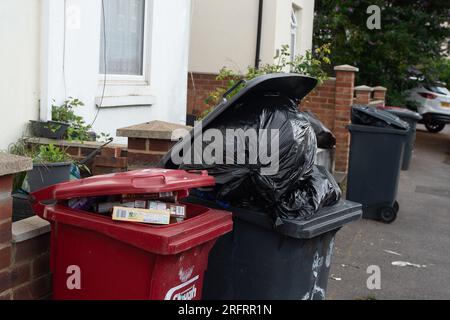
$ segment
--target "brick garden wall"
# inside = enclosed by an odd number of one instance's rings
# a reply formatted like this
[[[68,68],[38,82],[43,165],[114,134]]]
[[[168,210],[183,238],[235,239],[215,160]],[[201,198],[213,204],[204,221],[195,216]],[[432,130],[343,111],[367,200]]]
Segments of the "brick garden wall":
[[[50,245],[50,233],[47,233],[12,245],[11,291],[10,291],[11,299],[18,300],[26,300],[47,299],[51,297],[52,289],[52,280],[50,270],[50,255],[49,251]]]
[[[12,236],[11,227],[12,199],[10,195],[12,184],[12,174],[0,176],[0,300],[5,299],[10,299],[11,295],[10,289],[11,287],[11,269],[10,269],[12,257],[12,249],[11,240]]]
[[[50,235],[48,232],[33,236],[25,237],[22,233],[22,242],[15,238],[16,233],[13,233],[12,218],[12,199],[11,195],[13,180],[13,174],[32,169],[31,159],[8,155],[0,156],[0,300],[23,299],[43,299],[48,298],[51,294],[51,276],[49,268],[49,258]]]
[[[309,95],[302,100],[300,107],[301,110],[310,110],[323,122],[325,126],[331,130],[334,128],[335,106],[335,94],[336,78],[331,78],[323,82],[321,86],[316,87]]]
[[[188,73],[188,86],[187,109],[187,114],[192,115],[200,115],[204,110],[208,108],[208,105],[204,102],[208,95],[217,88],[220,87],[227,88],[227,80],[216,80],[217,75],[213,74],[197,73]]]

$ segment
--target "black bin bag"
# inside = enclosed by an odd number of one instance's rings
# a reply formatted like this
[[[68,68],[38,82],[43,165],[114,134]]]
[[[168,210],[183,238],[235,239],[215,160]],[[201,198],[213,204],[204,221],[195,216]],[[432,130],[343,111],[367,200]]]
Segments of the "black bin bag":
[[[208,114],[201,124],[197,124],[189,136],[174,146],[173,150],[162,159],[160,166],[167,168],[178,168],[186,170],[205,170],[216,178],[216,187],[209,191],[208,198],[220,203],[243,208],[252,208],[271,216],[277,226],[285,219],[306,219],[311,216],[324,205],[333,204],[332,198],[339,200],[340,190],[331,175],[326,175],[324,171],[314,166],[317,148],[316,135],[308,118],[298,110],[298,102],[314,88],[317,83],[316,79],[299,75],[273,74],[259,77],[251,81],[232,98],[224,101]],[[212,139],[195,140],[200,134],[205,135],[211,129],[221,133],[223,139],[217,143],[223,147],[212,152],[215,162],[203,158],[204,151],[211,147]],[[184,157],[182,163],[175,163],[171,157],[173,152]],[[202,148],[198,149],[196,141],[200,141]],[[255,133],[259,136],[255,140]],[[230,138],[229,131],[233,133]]]
[[[327,149],[332,149],[336,144],[336,139],[332,132],[309,110],[305,110],[307,111],[302,111],[302,113],[309,121],[316,135],[317,143],[318,148]]]
[[[352,114],[351,116],[352,124],[369,126],[385,128],[389,128],[405,130],[409,130],[409,125],[407,122],[403,121],[397,116],[384,110],[368,106],[362,105],[354,105],[352,108]]]
[[[310,175],[315,158],[317,148],[315,135],[309,122],[301,113],[297,112],[295,103],[286,97],[268,96],[251,97],[242,104],[242,111],[237,119],[233,113],[225,114],[214,122],[214,128],[220,131],[224,137],[223,146],[223,153],[216,156],[226,159],[223,164],[182,164],[179,169],[188,170],[206,170],[216,178],[215,194],[218,199],[227,201],[234,204],[250,201],[263,204],[270,207],[274,207],[282,195],[294,189],[297,181],[301,181]],[[249,139],[249,132],[260,132],[260,130],[267,130],[267,141],[261,142],[259,138]],[[262,154],[270,156],[274,156],[271,163],[267,163],[258,157],[255,162],[250,160],[251,155]],[[235,135],[234,142],[228,143],[227,130],[234,130]],[[279,151],[277,155],[272,154],[271,147],[278,145]],[[232,158],[227,153],[227,144],[233,147]],[[237,158],[245,155],[245,164]],[[208,146],[210,142],[204,142],[202,151]],[[278,139],[277,145],[272,143],[274,139]]]
[[[341,191],[333,176],[323,167],[314,165],[310,174],[307,178],[299,182],[297,186],[294,190],[283,195],[280,200],[278,207],[279,217],[283,220],[299,220],[306,219],[323,207],[335,205],[341,199]]]

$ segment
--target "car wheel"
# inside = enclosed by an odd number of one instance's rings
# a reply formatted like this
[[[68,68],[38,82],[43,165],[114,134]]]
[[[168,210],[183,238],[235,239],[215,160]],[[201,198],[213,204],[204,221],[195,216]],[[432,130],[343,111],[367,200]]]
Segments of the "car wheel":
[[[434,133],[438,133],[442,131],[445,127],[445,124],[441,123],[431,122],[426,122],[425,125],[426,128],[429,132]]]

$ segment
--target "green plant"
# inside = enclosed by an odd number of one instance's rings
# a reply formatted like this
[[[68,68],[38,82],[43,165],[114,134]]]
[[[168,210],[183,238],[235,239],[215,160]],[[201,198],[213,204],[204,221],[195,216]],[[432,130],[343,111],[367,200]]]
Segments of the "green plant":
[[[402,105],[406,99],[401,93],[417,84],[408,77],[408,70],[412,67],[416,67],[431,59],[435,61],[443,57],[442,44],[450,39],[450,29],[447,25],[449,14],[448,1],[436,0],[360,0],[356,1],[338,0],[323,0],[315,2],[314,33],[313,38],[314,46],[320,46],[325,43],[331,43],[332,50],[331,59],[334,65],[349,64],[360,68],[356,75],[358,84],[373,86],[381,85],[388,88],[387,95],[387,103],[391,105]],[[366,12],[370,5],[376,5],[381,9],[380,16],[381,28],[370,30],[367,25],[367,19],[371,16]]]
[[[106,143],[111,137],[109,133],[106,133],[102,132],[98,135],[96,135],[96,137],[97,141]]]
[[[52,120],[57,121],[64,122],[70,125],[67,131],[67,136],[68,140],[72,140],[85,141],[90,140],[90,136],[89,132],[92,128],[91,125],[87,125],[81,116],[76,115],[74,109],[81,106],[84,106],[84,103],[80,100],[75,98],[69,97],[69,99],[65,100],[63,104],[59,106],[56,105],[52,105]]]
[[[72,161],[72,160],[69,154],[64,150],[63,149],[52,144],[48,144],[50,145],[40,145],[38,150],[34,157],[33,156],[33,161],[37,163],[48,163],[67,162]]]
[[[331,52],[329,44],[325,44],[313,51],[308,51],[303,55],[297,55],[291,59],[288,45],[283,45],[278,56],[274,58],[276,62],[272,64],[265,64],[258,68],[252,67],[248,67],[246,74],[241,74],[225,67],[221,69],[216,79],[226,81],[226,87],[221,87],[217,88],[210,93],[204,101],[209,107],[199,115],[199,119],[204,118],[208,113],[212,111],[222,98],[223,94],[238,83],[241,79],[250,80],[262,75],[274,73],[280,73],[285,72],[296,73],[317,78],[319,85],[328,77],[323,66],[331,63],[329,56]],[[227,96],[232,97],[243,88],[240,85]]]
[[[20,138],[17,142],[9,145],[7,152],[11,154],[25,157],[34,158],[36,155],[36,148],[32,145],[27,145],[24,138]],[[22,172],[14,174],[13,179],[13,190],[17,190],[21,189],[26,176],[26,172]]]

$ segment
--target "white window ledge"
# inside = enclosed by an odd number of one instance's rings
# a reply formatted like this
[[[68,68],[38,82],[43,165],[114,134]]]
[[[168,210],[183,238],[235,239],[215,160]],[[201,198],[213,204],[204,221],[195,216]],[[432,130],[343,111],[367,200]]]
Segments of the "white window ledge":
[[[127,107],[128,106],[150,106],[156,104],[156,97],[153,95],[137,95],[135,96],[110,96],[100,97],[96,97],[95,100],[96,105],[101,108]]]
[[[51,228],[49,222],[46,221],[37,216],[34,216],[29,218],[14,222],[12,225],[12,243],[18,243],[23,242],[30,239],[35,238],[43,234],[50,232]]]

